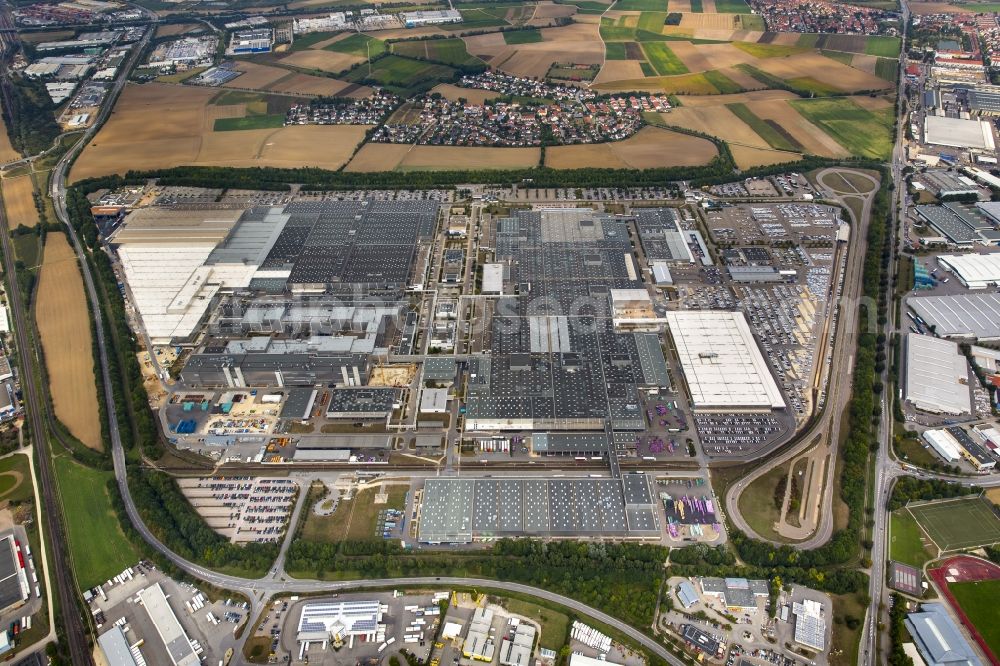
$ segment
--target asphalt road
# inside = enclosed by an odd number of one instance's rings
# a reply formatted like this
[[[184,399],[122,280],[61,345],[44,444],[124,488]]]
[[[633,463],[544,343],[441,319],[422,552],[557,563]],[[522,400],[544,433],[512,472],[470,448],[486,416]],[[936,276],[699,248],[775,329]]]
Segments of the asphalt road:
[[[839,439],[840,418],[850,398],[852,377],[850,372],[830,372],[823,412],[806,431],[797,436],[797,443],[752,471],[729,488],[725,498],[728,516],[736,528],[751,536],[767,540],[752,529],[739,511],[739,496],[754,481],[774,468],[787,462],[814,446],[822,446],[822,440],[828,441],[830,460],[826,467],[827,477],[817,530],[810,538],[793,545],[803,549],[814,548],[826,542],[832,533],[833,525],[832,507],[835,464]],[[863,262],[867,247],[867,227],[875,191],[867,195],[833,195],[839,202],[844,203],[845,197],[862,198],[863,202],[860,220],[854,219],[854,213],[845,205],[852,219],[847,260],[841,296],[838,303],[838,324],[833,351],[832,368],[852,369],[857,336],[856,328]],[[823,169],[817,178],[821,185],[829,182],[827,178],[841,169]],[[852,172],[872,182],[877,189],[877,179],[858,171]]]

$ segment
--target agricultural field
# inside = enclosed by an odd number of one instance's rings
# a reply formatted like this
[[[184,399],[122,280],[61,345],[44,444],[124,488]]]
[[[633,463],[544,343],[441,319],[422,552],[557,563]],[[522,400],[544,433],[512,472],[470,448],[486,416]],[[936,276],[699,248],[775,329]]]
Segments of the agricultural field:
[[[643,50],[646,56],[646,60],[650,63],[659,76],[670,76],[684,74],[690,72],[684,64],[674,53],[666,43],[662,42],[649,42],[643,44]]]
[[[575,23],[565,26],[539,29],[541,41],[512,45],[506,44],[502,32],[464,37],[469,52],[495,68],[514,75],[541,78],[545,77],[554,64],[568,62],[585,65],[600,65],[604,60],[604,47],[600,39],[598,24]]]
[[[773,149],[791,152],[801,152],[803,147],[780,124],[773,120],[766,120],[759,117],[746,105],[741,103],[726,105],[733,114],[746,124]]]
[[[66,237],[61,233],[51,233],[46,236],[37,292],[36,321],[43,350],[51,397],[56,417],[65,425],[71,434],[89,448],[102,450],[101,431],[97,399],[89,313],[81,275],[75,256]]]
[[[345,38],[337,40],[323,47],[323,50],[354,56],[364,59],[374,58],[386,52],[387,47],[384,41],[371,37],[367,35],[358,33]]]
[[[9,228],[14,229],[22,225],[29,227],[33,227],[38,223],[39,217],[33,197],[34,189],[34,183],[31,175],[27,174],[19,176],[4,178],[2,182],[2,188],[3,200]]]
[[[334,74],[338,74],[350,69],[354,65],[365,62],[365,57],[322,49],[306,49],[298,51],[293,51],[279,60],[280,64],[306,70],[317,70]],[[246,73],[244,75],[228,83],[227,87],[255,88],[259,86],[245,83]],[[282,77],[279,76],[273,79],[265,81],[264,86]],[[272,69],[279,69],[263,65],[257,66]],[[281,76],[287,75],[286,70]],[[240,63],[241,70],[244,63]]]
[[[500,96],[498,93],[480,89],[463,88],[452,84],[440,84],[432,89],[430,93],[439,93],[445,98],[451,101],[457,101],[460,99],[464,99],[473,104],[483,104],[490,100],[495,99]]]
[[[136,169],[156,169],[184,165],[228,166],[240,167],[261,166],[291,167],[308,166],[336,169],[345,164],[365,135],[368,126],[297,126],[236,131],[214,131],[216,121],[223,118],[243,118],[247,113],[239,104],[215,105],[211,102],[220,93],[216,90],[155,84],[139,86],[129,84],[124,91],[110,120],[83,151],[74,166],[70,176],[73,180]]]
[[[114,479],[114,472],[92,469],[75,462],[65,454],[52,456],[62,503],[72,565],[80,585],[84,588],[92,587],[109,579],[137,561],[140,555],[124,534],[111,507],[111,502],[106,489],[107,482]]]
[[[5,163],[18,160],[22,157],[12,146],[2,114],[0,114],[0,163]]]
[[[432,39],[397,42],[392,45],[392,53],[413,58],[420,58],[459,67],[483,64],[481,60],[470,55],[464,41],[458,37],[448,39]]]
[[[709,140],[656,127],[645,127],[628,139],[616,142],[547,147],[545,157],[545,166],[557,169],[570,169],[591,167],[645,169],[663,167],[704,165],[717,156],[716,146]]]
[[[351,72],[346,78],[350,81],[370,80],[380,85],[405,89],[424,82],[432,82],[452,79],[456,71],[447,66],[414,60],[394,55],[389,55],[372,63],[371,67],[361,67]]]
[[[870,111],[860,106],[849,98],[833,98],[831,99],[802,99],[789,102],[792,107],[813,124],[819,127],[853,155],[878,159],[888,159],[892,149],[892,141],[891,132],[893,121],[891,109]]]
[[[514,45],[541,42],[542,36],[538,29],[533,28],[524,30],[510,31],[503,32],[502,35],[505,43],[509,45]]]

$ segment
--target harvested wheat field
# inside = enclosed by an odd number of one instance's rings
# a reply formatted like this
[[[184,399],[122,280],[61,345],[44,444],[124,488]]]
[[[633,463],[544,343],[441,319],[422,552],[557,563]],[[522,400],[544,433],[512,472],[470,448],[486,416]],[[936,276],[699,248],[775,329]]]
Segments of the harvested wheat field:
[[[2,114],[0,114],[0,163],[5,163],[21,159],[22,156],[15,150],[10,141]]]
[[[198,28],[202,30],[206,29],[203,24],[193,23],[183,23],[179,24],[169,24],[159,25],[156,29],[156,38],[175,36],[181,35]]]
[[[470,54],[488,61],[506,52],[509,48],[504,39],[502,34],[498,32],[462,37],[466,44],[467,49]]]
[[[516,45],[507,45],[500,33],[494,33],[465,38],[466,44],[470,53],[482,58],[492,66],[514,75],[538,78],[544,77],[554,62],[569,62],[581,64],[600,64],[604,62],[604,45],[600,38],[598,25],[574,23],[567,26],[540,29],[543,41]]]
[[[575,6],[570,4],[558,4],[548,1],[543,1],[536,4],[531,19],[548,19],[572,16],[576,11]]]
[[[88,447],[100,450],[102,445],[91,337],[90,319],[80,271],[74,254],[65,235],[61,233],[49,233],[46,238],[37,292],[36,322],[44,354],[51,396],[56,416],[68,429],[70,433]]]
[[[814,52],[807,52],[788,57],[770,58],[758,60],[755,66],[764,71],[779,78],[790,80],[801,78],[811,78],[835,89],[845,91],[882,89],[891,86],[891,83],[859,70],[838,62]]]
[[[719,92],[702,73],[694,73],[675,76],[651,77],[615,81],[606,83],[596,84],[592,87],[604,93],[625,92],[634,92],[667,93],[695,95],[713,95]]]
[[[558,169],[567,169],[591,167],[645,169],[678,166],[696,166],[706,164],[718,154],[715,144],[705,139],[654,127],[645,127],[627,140],[606,143],[548,147],[546,151],[546,166]]]
[[[593,80],[596,84],[627,79],[638,79],[643,77],[643,72],[639,61],[631,60],[606,60],[598,76]]]
[[[281,64],[307,69],[320,70],[336,74],[346,70],[355,64],[366,61],[364,57],[331,51],[311,49],[305,49],[300,51],[295,51],[280,59]]]
[[[868,111],[878,111],[892,106],[895,102],[892,98],[884,96],[871,97],[867,96],[854,96],[850,99],[859,106]]]
[[[34,185],[30,175],[24,175],[16,177],[3,179],[2,186],[3,200],[9,228],[14,229],[21,225],[33,227],[38,223],[38,213],[33,199]]]
[[[730,68],[719,69],[719,72],[747,91],[766,91],[766,86],[761,82],[748,73],[740,69],[734,67]]]
[[[128,84],[111,118],[77,160],[71,174],[73,180],[137,169],[154,169],[185,165],[294,167],[307,166],[335,169],[343,165],[363,138],[368,126],[292,126],[280,128],[213,132],[214,119],[232,116],[240,105],[212,106],[208,102],[218,94],[217,90],[159,84],[134,85]]]
[[[762,120],[771,120],[791,136],[802,148],[807,153],[827,157],[847,157],[850,153],[818,127],[812,124],[796,111],[784,100],[750,102],[746,105],[754,114]]]
[[[725,106],[708,106],[704,107],[682,107],[665,114],[660,114],[663,123],[696,131],[718,137],[728,142],[755,147],[768,148],[769,144],[755,132],[752,128],[737,117]]]
[[[699,13],[687,13],[682,16],[679,26],[683,29],[691,29],[734,30],[740,27],[737,20],[737,14]],[[672,6],[669,10],[673,11]]]
[[[690,0],[671,0],[668,5],[669,11],[685,14],[690,13],[692,10]]]
[[[797,99],[796,95],[788,91],[768,89],[723,95],[687,96],[677,96],[683,107],[693,107],[720,106],[735,103],[743,103],[759,101]],[[665,120],[669,120],[669,116],[664,116]]]
[[[317,50],[324,49],[328,46],[343,40],[353,35],[355,33],[348,31],[344,31],[324,40],[312,44],[307,48]]]
[[[372,93],[372,89],[336,79],[297,73],[292,73],[270,84],[265,90],[305,96],[337,96],[346,91],[344,96],[355,97],[367,97]]]
[[[736,145],[731,145],[730,150],[737,165],[741,169],[746,169],[758,166],[764,166],[798,161],[802,158],[800,154],[767,149]]]
[[[240,60],[237,64],[237,70],[243,72],[241,76],[223,85],[224,88],[235,88],[249,90],[262,90],[268,85],[286,76],[289,72],[284,69]]]
[[[942,2],[928,2],[916,1],[908,4],[910,11],[917,15],[922,15],[946,13],[974,13],[975,9],[958,4],[953,4]]]
[[[691,72],[700,72],[723,68],[730,68],[740,64],[754,63],[758,59],[730,44],[694,44],[690,42],[679,41],[670,43],[670,48]]]
[[[851,66],[869,74],[875,75],[875,70],[878,59],[876,56],[873,56],[861,54],[855,54],[851,60]]]
[[[461,98],[466,99],[469,103],[476,104],[483,104],[488,101],[500,97],[499,93],[481,89],[465,88],[449,84],[442,83],[431,89],[430,93],[439,93],[445,98],[451,101],[456,101]]]
[[[540,159],[540,148],[505,148],[450,146],[412,146],[408,144],[389,144],[369,143],[361,148],[344,170],[356,172],[368,172],[400,170],[499,169],[529,168],[537,166]]]

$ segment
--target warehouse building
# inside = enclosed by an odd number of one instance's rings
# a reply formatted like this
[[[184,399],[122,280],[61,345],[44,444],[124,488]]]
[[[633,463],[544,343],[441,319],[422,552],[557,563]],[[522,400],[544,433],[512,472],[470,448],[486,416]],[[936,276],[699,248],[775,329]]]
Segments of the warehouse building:
[[[938,262],[957,277],[962,284],[970,289],[982,289],[1000,286],[1000,253],[987,253],[983,254],[943,255],[938,256]]]
[[[984,84],[977,84],[967,90],[967,99],[969,110],[982,116],[991,116],[1000,115],[1000,86]]]
[[[356,387],[352,388],[339,388],[330,391],[330,397],[327,409],[327,418],[333,420],[372,421],[383,421],[387,422],[394,409],[399,408],[399,390],[392,388]]]
[[[104,654],[108,666],[139,666],[135,653],[139,651],[138,647],[133,648],[127,640],[121,627],[116,625],[98,637],[98,642]]]
[[[0,611],[19,606],[28,600],[30,593],[25,569],[20,564],[20,555],[18,551],[18,544],[11,531],[0,540]]]
[[[977,244],[987,244],[985,238],[951,207],[925,205],[916,207],[917,214],[928,223],[952,245],[964,248],[970,248]]]
[[[369,359],[365,354],[255,354],[197,353],[191,355],[180,374],[180,379],[186,386],[208,388],[299,387],[310,387],[318,385],[345,386],[360,386],[368,383]]]
[[[227,55],[239,55],[270,52],[274,39],[274,34],[272,28],[254,28],[247,30],[237,30],[232,33],[229,46],[227,50]]]
[[[975,196],[979,194],[979,190],[974,181],[951,172],[943,170],[929,170],[914,176],[915,180],[923,184],[938,199],[960,196]]]
[[[940,116],[928,115],[925,117],[924,134],[924,141],[929,144],[961,148],[978,149],[992,151],[996,149],[992,128],[989,122],[978,120],[970,120]]]
[[[923,432],[921,436],[931,447],[945,462],[952,463],[957,462],[961,457],[959,444],[947,431],[943,430],[928,429]]]
[[[936,603],[926,603],[921,605],[920,611],[908,614],[905,623],[926,666],[983,666],[975,651],[967,641],[942,604]]]
[[[967,339],[987,341],[1000,339],[1000,293],[977,293],[942,296],[930,296],[912,297],[907,300],[907,306],[915,312],[938,337]]]
[[[929,412],[956,415],[971,413],[971,399],[966,358],[960,354],[956,343],[924,335],[909,333],[906,338],[906,378],[904,399],[918,409]]]
[[[586,536],[628,538],[658,538],[659,532],[648,475],[630,475],[640,477],[626,481],[610,478],[564,479],[488,479],[429,478],[425,482],[419,517],[418,540],[423,543],[469,543],[479,539],[509,536],[534,536],[542,538],[570,538]]]
[[[823,604],[817,601],[806,599],[801,602],[792,602],[792,613],[794,617],[794,641],[799,644],[822,653],[826,646],[826,623],[823,611]]]
[[[138,597],[146,610],[158,633],[174,666],[199,666],[201,661],[190,640],[170,606],[160,584],[157,583],[140,591]]]
[[[427,10],[406,12],[402,12],[398,15],[407,28],[417,27],[421,26],[463,22],[463,18],[460,12],[454,9],[447,10]]]
[[[699,597],[693,585],[688,580],[683,580],[678,585],[676,589],[676,595],[682,606],[686,609],[690,608],[699,601]]]
[[[338,643],[356,638],[370,642],[375,640],[380,632],[384,632],[383,615],[387,609],[376,600],[335,600],[333,601],[310,603],[303,605],[297,628],[296,639],[300,645],[300,651],[305,652],[311,643],[322,643],[325,648],[328,643]]]
[[[696,581],[701,589],[703,595],[718,598],[730,611],[740,613],[753,612],[757,610],[759,601],[768,599],[770,594],[768,582],[764,580],[750,580],[743,578],[700,578]]]
[[[784,398],[771,373],[742,312],[704,310],[700,311],[672,311],[665,314],[682,367],[695,410],[704,412],[743,411],[767,411],[785,408]]]
[[[504,273],[504,268],[503,264],[497,263],[488,263],[483,266],[482,286],[481,293],[488,295],[503,295]]]
[[[509,622],[507,631],[501,642],[499,658],[500,666],[530,666],[532,650],[536,633],[535,627],[526,622],[513,618]]]
[[[491,632],[494,614],[490,608],[477,607],[474,611],[466,638],[463,644],[462,653],[464,657],[489,663],[493,661],[496,647]]]
[[[960,455],[966,460],[978,471],[982,472],[992,470],[996,464],[996,460],[987,448],[975,440],[962,428],[958,426],[951,426],[945,429],[958,442]]]

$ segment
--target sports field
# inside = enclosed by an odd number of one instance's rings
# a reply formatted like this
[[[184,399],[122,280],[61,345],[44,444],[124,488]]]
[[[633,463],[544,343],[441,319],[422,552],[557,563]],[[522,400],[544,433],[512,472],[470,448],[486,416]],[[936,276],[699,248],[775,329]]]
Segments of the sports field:
[[[46,237],[37,293],[36,320],[44,354],[51,396],[56,416],[78,440],[88,447],[98,450],[102,449],[101,432],[96,391],[89,313],[81,275],[73,252],[65,235],[61,233],[49,233]]]
[[[914,517],[919,525],[941,551],[948,551],[981,546],[1000,542],[1000,520],[993,505],[984,497],[952,499],[907,506],[907,511]]]
[[[928,552],[929,539],[923,534],[912,515],[904,511],[898,511],[891,514],[890,519],[890,536],[889,559],[916,567],[920,567],[932,558],[932,554]]]
[[[953,583],[949,585],[949,590],[969,620],[976,628],[994,656],[1000,655],[1000,625],[997,621],[997,599],[1000,595],[1000,579]]]

